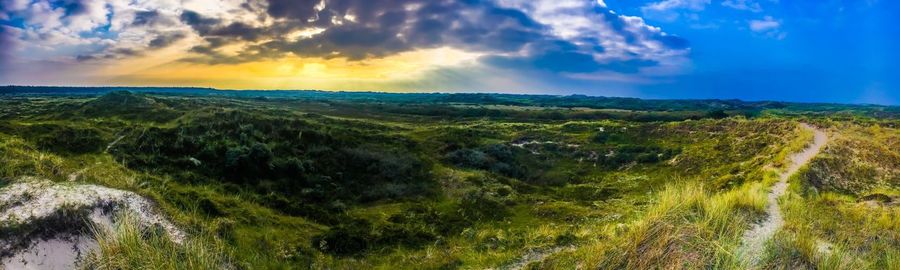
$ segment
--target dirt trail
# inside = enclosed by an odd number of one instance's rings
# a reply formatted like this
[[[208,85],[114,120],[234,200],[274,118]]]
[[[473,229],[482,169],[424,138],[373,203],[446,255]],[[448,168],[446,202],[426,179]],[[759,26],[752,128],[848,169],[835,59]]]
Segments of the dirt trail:
[[[742,240],[742,245],[739,249],[738,253],[748,265],[755,266],[761,258],[764,248],[765,243],[785,224],[777,199],[784,195],[788,185],[787,180],[821,151],[828,140],[826,133],[818,129],[807,124],[800,124],[803,128],[814,132],[814,142],[802,151],[791,156],[791,163],[786,171],[781,174],[779,180],[772,188],[768,196],[768,206],[766,212],[768,217],[761,223],[756,225],[750,230],[745,233]]]
[[[528,252],[511,264],[498,268],[500,270],[519,270],[523,269],[531,263],[540,262],[552,255],[566,250],[571,250],[575,248],[572,246],[558,246],[556,247],[538,250],[533,250]]]
[[[104,153],[108,153],[110,149],[120,142],[120,141],[126,137],[125,135],[120,135],[119,137],[107,145],[107,146],[104,151]]]

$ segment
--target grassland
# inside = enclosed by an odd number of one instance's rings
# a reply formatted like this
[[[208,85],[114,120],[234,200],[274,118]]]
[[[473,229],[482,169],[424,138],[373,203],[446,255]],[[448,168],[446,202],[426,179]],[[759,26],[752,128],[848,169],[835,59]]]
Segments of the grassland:
[[[900,133],[892,123],[875,123],[859,125],[844,122],[824,121],[835,138],[826,150],[792,181],[792,188],[782,203],[786,213],[787,226],[771,245],[768,266],[772,268],[817,269],[900,269],[900,209],[898,205],[900,197],[900,156],[897,151],[900,146]]]
[[[781,202],[787,224],[767,249],[769,254],[761,268],[898,268],[900,242],[898,221],[898,135],[895,108],[769,103],[594,100],[603,107],[573,99],[503,95],[429,96],[418,102],[399,96],[261,97],[114,92],[101,95],[19,95],[0,101],[0,186],[31,175],[59,182],[90,183],[131,191],[152,199],[173,222],[191,235],[185,243],[174,243],[158,233],[141,231],[133,222],[121,222],[113,231],[96,231],[99,249],[86,260],[86,268],[223,269],[472,269],[522,266],[554,269],[747,268],[736,252],[744,232],[765,217],[766,195],[791,154],[804,148],[812,136],[796,125],[801,121],[827,128],[835,141],[791,182],[791,189]]]

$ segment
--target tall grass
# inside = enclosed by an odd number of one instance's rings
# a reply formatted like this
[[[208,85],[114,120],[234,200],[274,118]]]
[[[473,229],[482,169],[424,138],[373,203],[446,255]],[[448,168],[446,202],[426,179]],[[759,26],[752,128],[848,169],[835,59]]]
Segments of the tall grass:
[[[762,219],[767,205],[768,187],[779,178],[776,170],[786,166],[790,154],[804,149],[812,138],[812,133],[797,128],[798,135],[784,142],[783,147],[770,157],[771,169],[754,168],[759,171],[747,175],[760,175],[762,179],[753,179],[733,188],[723,190],[711,189],[709,183],[697,180],[668,185],[656,195],[656,200],[643,216],[628,224],[620,224],[614,228],[607,227],[599,229],[609,233],[608,239],[600,239],[573,252],[556,256],[547,260],[544,266],[557,269],[580,268],[622,269],[745,269],[743,262],[735,253],[741,242],[743,234],[752,224]]]
[[[802,269],[900,269],[900,207],[895,204],[865,199],[865,195],[874,195],[897,198],[900,193],[896,179],[899,157],[896,150],[899,143],[897,129],[881,127],[876,124],[868,126],[841,122],[832,124],[832,132],[838,133],[823,153],[791,179],[791,186],[781,203],[784,210],[786,223],[784,228],[769,245],[768,255],[765,259],[766,267],[776,268],[784,266]]]
[[[252,202],[258,198],[244,191],[226,190],[221,186],[170,181],[173,177],[133,171],[117,163],[110,155],[44,156],[24,141],[1,141],[15,144],[6,147],[16,151],[9,159],[23,162],[19,169],[2,175],[36,175],[64,179],[73,173],[81,172],[77,180],[135,191],[154,200],[175,223],[194,232],[195,237],[181,244],[172,243],[160,232],[141,230],[132,220],[124,222],[111,231],[97,231],[100,247],[84,266],[93,269],[220,269],[233,265],[237,268],[287,268],[292,265],[310,268],[341,269],[395,269],[484,268],[508,265],[528,252],[575,244],[579,249],[563,251],[540,263],[539,267],[568,269],[617,268],[742,268],[734,254],[743,231],[761,217],[766,203],[766,187],[776,179],[761,166],[774,159],[784,159],[794,146],[783,150],[781,136],[791,130],[790,123],[781,121],[728,119],[719,121],[709,120],[646,126],[629,125],[635,136],[661,145],[684,149],[682,158],[664,164],[629,167],[609,172],[565,159],[553,165],[554,170],[570,172],[585,183],[571,183],[568,187],[611,187],[615,194],[609,198],[586,200],[570,197],[564,188],[544,187],[539,191],[525,185],[515,204],[510,204],[510,218],[475,224],[458,234],[449,235],[423,247],[389,247],[370,251],[360,256],[344,257],[333,256],[317,251],[309,239],[327,228],[298,217],[288,217]],[[474,186],[464,180],[476,172],[447,169],[444,194],[440,201],[447,203]],[[539,133],[545,124],[531,124],[516,126],[485,121],[477,124],[505,130],[496,138],[480,138],[495,143],[504,143],[523,134]],[[588,149],[593,132],[580,131],[568,133],[549,128],[541,131],[554,140],[578,142]],[[375,206],[354,206],[353,216],[386,219],[390,213]],[[605,120],[600,126],[594,121],[585,131],[612,124]],[[710,179],[724,179],[712,185]],[[687,181],[673,176],[691,177]]]
[[[39,151],[33,146],[27,143],[20,138],[6,135],[0,135],[0,164],[0,178],[14,178],[22,176],[39,176],[51,179],[61,179],[69,169],[62,158],[56,155]]]
[[[750,183],[724,193],[712,194],[697,183],[690,183],[682,186],[670,186],[660,193],[657,204],[620,239],[619,249],[614,249],[602,256],[599,265],[603,268],[621,268],[638,269],[661,268],[673,269],[716,268],[738,268],[739,262],[732,252],[740,243],[740,239],[745,228],[763,212],[766,205],[766,193],[760,183]]]
[[[784,228],[767,247],[767,255],[764,259],[764,268],[776,268],[787,267],[799,269],[900,269],[900,222],[900,208],[875,202],[861,202],[853,195],[836,193],[831,191],[820,191],[812,188],[806,181],[809,168],[804,168],[791,180],[792,186],[781,203],[784,210],[786,223]]]
[[[135,217],[124,215],[119,217],[114,227],[110,229],[98,228],[94,229],[95,237],[98,241],[98,248],[95,252],[88,255],[83,263],[83,269],[225,269],[230,268],[230,264],[224,256],[227,252],[225,246],[221,244],[211,243],[205,239],[197,238],[190,238],[181,243],[174,243],[163,230],[158,230],[143,228],[139,224]]]
[[[711,192],[695,181],[682,184],[668,185],[660,192],[654,205],[639,219],[629,224],[621,224],[611,227],[597,228],[608,233],[608,239],[600,239],[584,246],[573,252],[560,254],[548,260],[543,267],[565,269],[577,267],[608,269],[694,269],[702,268],[729,269],[741,269],[741,262],[733,252],[739,246],[742,234],[749,224],[761,216],[766,205],[766,191],[761,182],[748,183],[727,192],[717,193]]]
[[[795,128],[794,132],[797,136],[791,140],[779,151],[777,153],[773,159],[773,167],[779,169],[785,169],[789,166],[791,161],[790,156],[803,150],[813,143],[815,134],[812,131],[802,128],[798,124]]]

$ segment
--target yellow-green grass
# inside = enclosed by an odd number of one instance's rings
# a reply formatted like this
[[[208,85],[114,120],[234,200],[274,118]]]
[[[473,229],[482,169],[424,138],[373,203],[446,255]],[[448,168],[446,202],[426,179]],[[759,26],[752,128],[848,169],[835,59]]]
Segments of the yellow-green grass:
[[[638,124],[619,121],[582,121],[543,123],[506,123],[478,120],[460,127],[500,130],[498,136],[481,139],[481,143],[505,143],[520,136],[533,134],[552,137],[555,141],[590,144],[591,132],[569,130],[574,123],[592,130],[600,126],[637,128],[645,127],[639,135],[661,145],[684,148],[683,159],[652,166],[628,166],[613,172],[588,171],[569,187],[547,188],[540,192],[561,191],[570,188],[611,186],[620,189],[618,196],[599,201],[585,202],[544,194],[520,194],[507,219],[480,223],[456,235],[450,235],[422,248],[390,247],[369,251],[360,256],[336,257],[316,251],[308,239],[327,228],[295,217],[289,217],[255,204],[241,193],[226,192],[216,185],[190,185],[176,182],[166,176],[131,171],[107,155],[57,156],[36,150],[24,141],[8,141],[14,155],[7,159],[22,161],[22,165],[4,175],[37,175],[64,181],[74,173],[80,173],[76,180],[136,191],[155,200],[173,220],[196,236],[192,244],[202,249],[179,251],[204,256],[206,250],[218,251],[239,267],[282,268],[297,265],[315,268],[346,269],[372,268],[376,269],[487,268],[508,265],[529,251],[571,245],[580,247],[550,257],[544,266],[559,268],[607,266],[636,267],[738,267],[731,252],[737,246],[741,231],[760,216],[765,203],[766,185],[773,177],[760,166],[776,158],[775,151],[784,148],[778,136],[788,125],[780,121],[766,120],[727,119],[694,121],[670,124]],[[436,165],[436,173],[443,182],[444,194],[439,203],[446,204],[473,187],[466,179],[483,176],[486,172]],[[376,203],[351,209],[350,216],[374,220],[381,219],[406,207],[404,202]],[[162,253],[173,249],[151,237],[117,239],[106,233],[107,241],[122,248],[158,246]],[[174,197],[193,198],[210,202],[221,209],[228,217],[211,217],[195,203],[186,203]],[[425,140],[431,136],[424,126],[407,131],[415,138]],[[564,161],[554,168],[560,171],[589,166]],[[116,252],[98,254],[98,261],[115,261]],[[770,143],[757,154],[739,150],[757,149],[752,143]],[[140,264],[139,257],[123,256],[122,263]],[[292,261],[296,256],[310,255],[312,261]]]
[[[784,229],[768,244],[764,268],[781,269],[900,269],[900,205],[882,199],[900,197],[897,176],[900,159],[896,148],[900,145],[900,133],[894,128],[884,127],[877,123],[856,123],[822,120],[820,124],[830,127],[832,141],[823,152],[791,179],[791,187],[781,201],[786,223]]]
[[[762,178],[725,190],[710,188],[708,183],[701,180],[693,180],[670,184],[655,195],[656,201],[643,215],[629,223],[602,226],[595,229],[605,235],[573,251],[558,254],[543,262],[542,267],[559,269],[588,268],[615,269],[619,268],[638,269],[689,269],[704,268],[727,269],[742,269],[746,267],[735,252],[746,229],[762,217],[767,201],[768,187],[777,180],[778,168],[782,167],[789,154],[804,149],[813,134],[795,128],[795,136],[788,139],[770,160],[770,169],[756,168],[760,172],[748,174]]]
[[[87,256],[82,265],[83,269],[225,269],[233,267],[224,255],[228,254],[224,244],[220,243],[211,244],[207,241],[216,242],[210,237],[201,237],[196,234],[182,243],[173,243],[162,230],[148,230],[140,227],[134,217],[126,216],[121,216],[113,228],[107,229],[99,228],[95,229],[95,237],[98,241],[98,249]]]
[[[860,200],[857,196],[828,191],[817,191],[804,182],[802,173],[792,180],[792,187],[781,202],[785,215],[785,227],[768,246],[768,255],[765,260],[765,268],[817,269],[900,269],[900,207],[876,201]]]

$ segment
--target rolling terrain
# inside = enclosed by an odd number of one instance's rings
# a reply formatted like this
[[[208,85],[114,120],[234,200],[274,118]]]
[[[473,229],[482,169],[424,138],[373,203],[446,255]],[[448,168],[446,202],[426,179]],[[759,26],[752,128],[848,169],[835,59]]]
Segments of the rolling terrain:
[[[631,269],[847,269],[898,269],[900,265],[900,139],[898,107],[707,100],[651,100],[571,96],[540,96],[493,94],[416,94],[236,91],[154,88],[46,88],[8,87],[0,89],[0,160],[0,261],[8,268],[23,262],[91,269]],[[54,262],[27,254],[46,254],[71,259]]]

